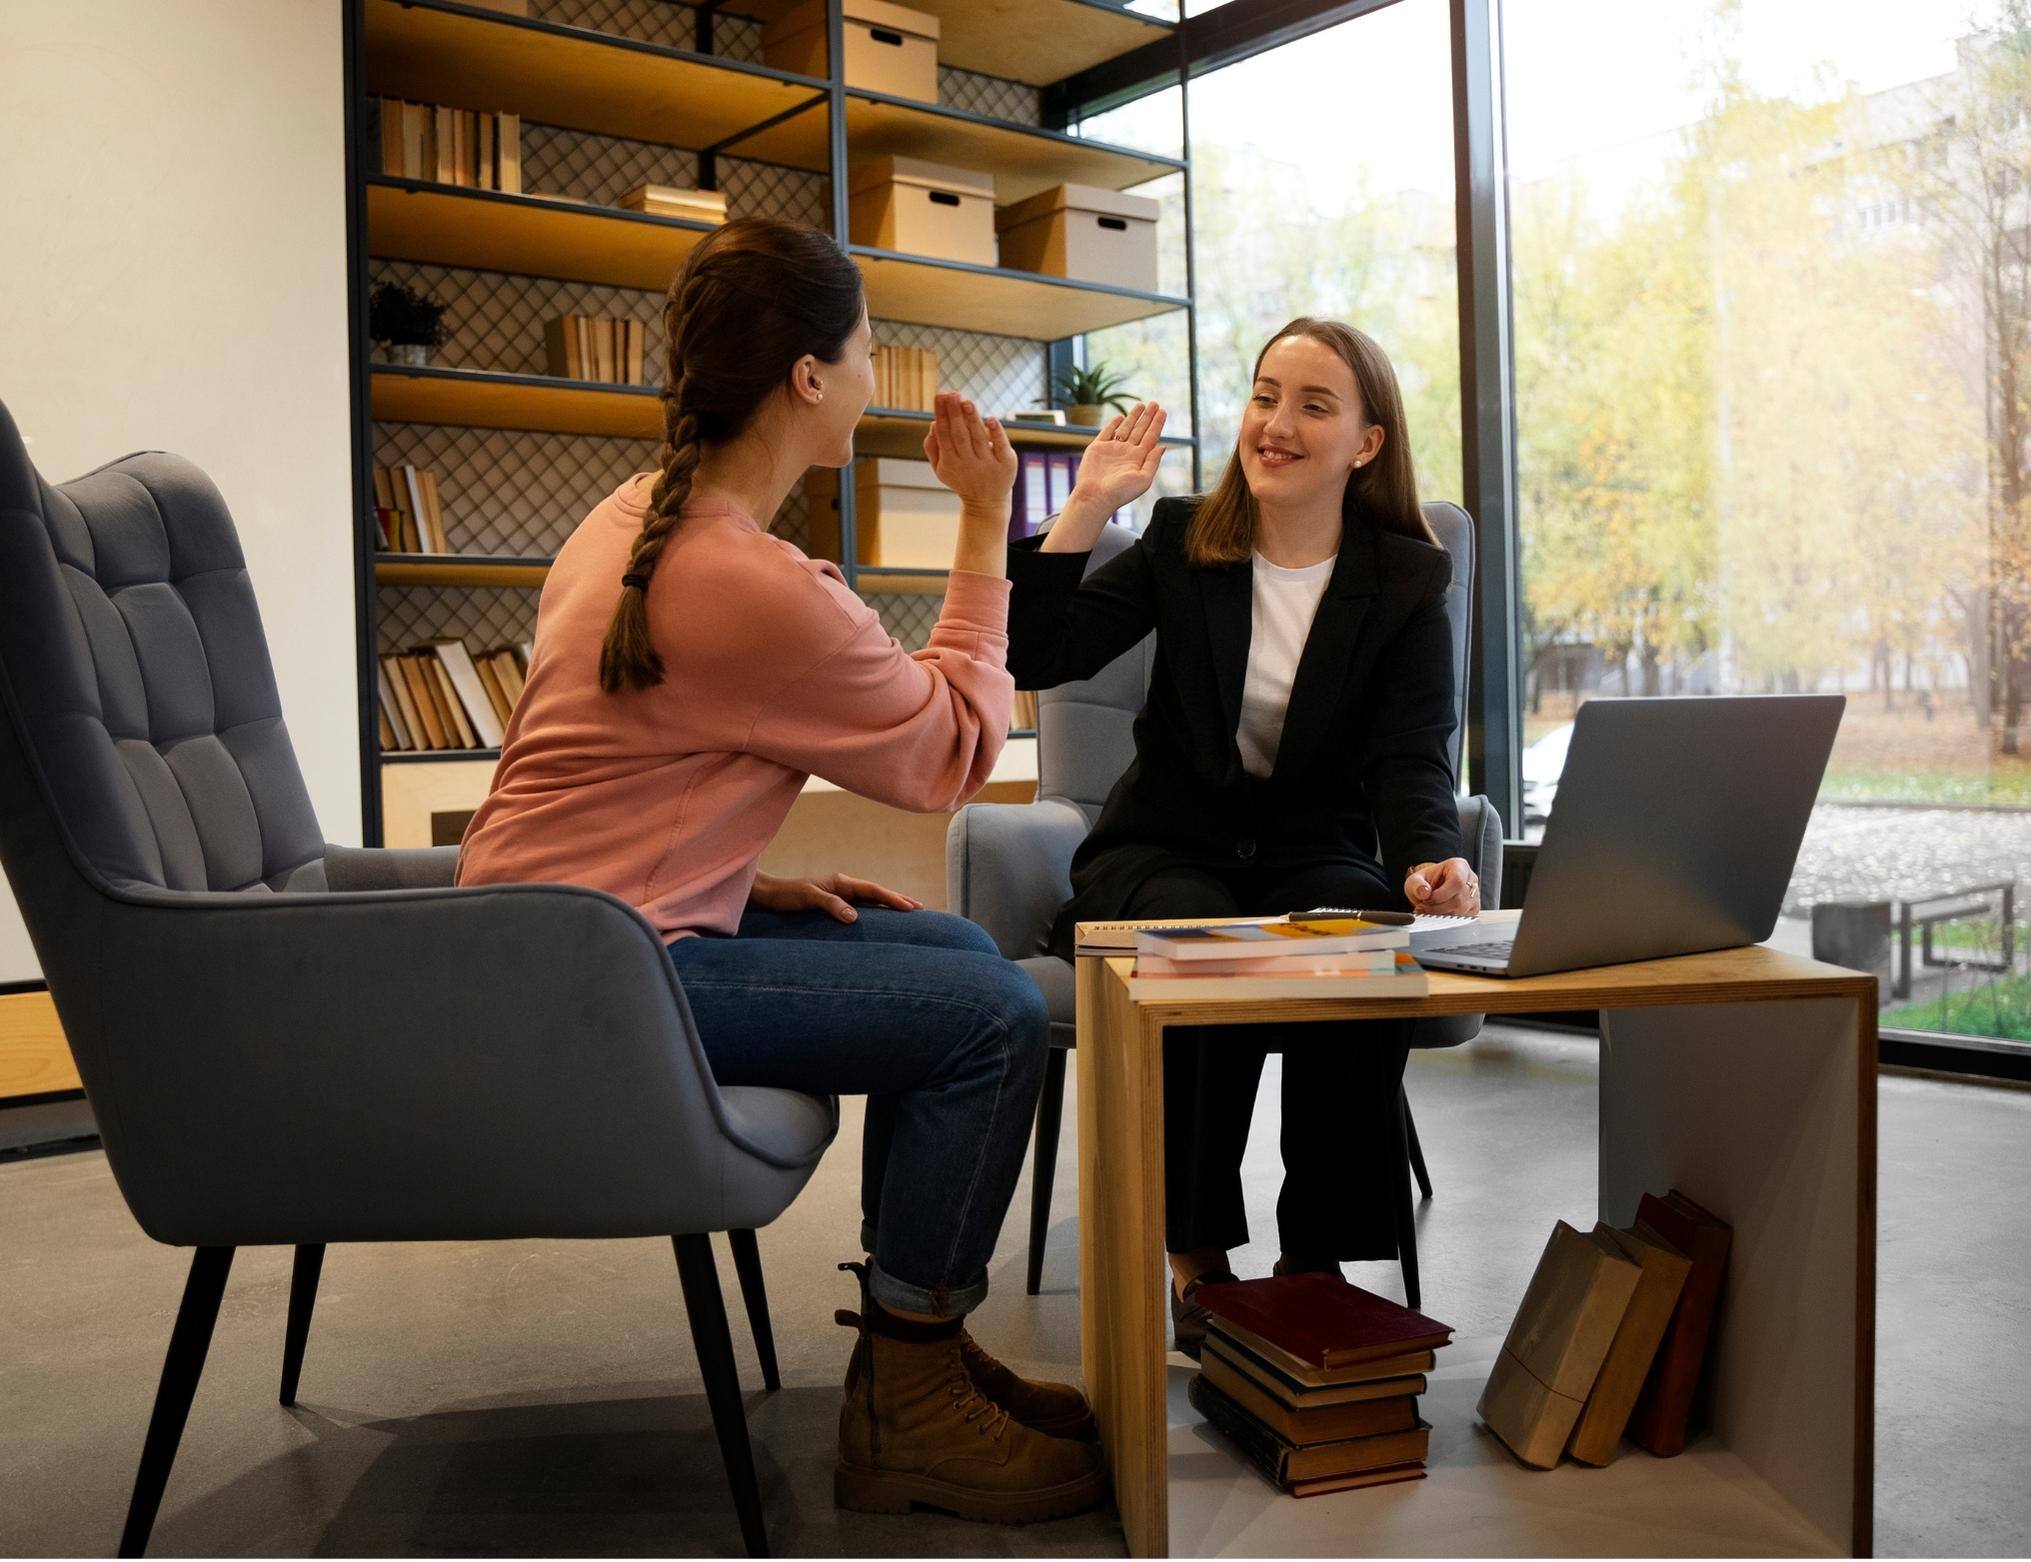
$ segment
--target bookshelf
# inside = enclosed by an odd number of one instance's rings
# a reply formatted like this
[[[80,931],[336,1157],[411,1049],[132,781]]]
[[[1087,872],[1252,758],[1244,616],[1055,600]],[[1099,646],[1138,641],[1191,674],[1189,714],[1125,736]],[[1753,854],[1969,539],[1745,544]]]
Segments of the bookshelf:
[[[569,528],[627,472],[653,466],[661,430],[660,295],[711,224],[621,209],[620,193],[642,182],[722,190],[731,215],[776,214],[822,227],[845,242],[848,178],[865,158],[896,154],[990,171],[1002,206],[1064,181],[1122,190],[1189,174],[1188,161],[1069,134],[1042,124],[1040,88],[1176,32],[1176,26],[1096,0],[916,0],[941,18],[940,103],[924,103],[763,64],[759,25],[787,8],[787,0],[611,5],[598,0],[528,0],[526,16],[458,0],[347,0],[355,296],[388,279],[447,303],[450,340],[426,365],[383,363],[363,340],[354,370],[361,439],[359,569],[364,807],[372,840],[392,799],[413,836],[418,808],[472,807],[485,792],[496,749],[379,750],[378,659],[442,634],[479,649],[529,639],[536,595]],[[863,275],[878,342],[935,350],[943,382],[996,414],[1047,400],[1051,370],[1086,332],[1193,309],[1184,293],[1122,288],[849,244]],[[380,97],[521,118],[521,191],[487,190],[383,173],[369,113]],[[548,373],[542,323],[565,313],[651,322],[644,385],[572,379]],[[837,485],[840,567],[905,644],[922,643],[946,586],[947,571],[856,565],[851,471]],[[370,469],[408,464],[436,473],[446,536],[436,553],[389,552],[375,532]],[[856,432],[856,457],[920,457],[929,411],[876,405]],[[1009,430],[1024,450],[1078,450],[1094,431],[1044,425]],[[779,534],[805,544],[810,498],[799,491],[776,521]]]

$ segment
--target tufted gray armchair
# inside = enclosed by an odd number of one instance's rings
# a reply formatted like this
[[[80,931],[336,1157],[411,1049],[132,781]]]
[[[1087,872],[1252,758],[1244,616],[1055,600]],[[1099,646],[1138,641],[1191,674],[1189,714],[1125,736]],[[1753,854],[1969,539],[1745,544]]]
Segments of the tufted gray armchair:
[[[1039,1292],[1062,1114],[1066,1050],[1075,1044],[1074,972],[1070,963],[1046,952],[1053,920],[1071,892],[1070,860],[1134,753],[1132,725],[1143,704],[1155,654],[1152,635],[1091,678],[1039,694],[1038,799],[1030,804],[972,804],[959,811],[947,832],[948,907],[982,925],[1006,956],[1029,972],[1045,995],[1052,1019],[1050,1054],[1040,1100],[1034,1150],[1027,1289]],[[1445,603],[1451,628],[1457,711],[1450,761],[1458,775],[1463,734],[1475,545],[1471,520],[1457,505],[1425,504],[1424,515],[1455,564]],[[1460,822],[1468,859],[1483,882],[1484,905],[1501,904],[1502,823],[1491,801],[1477,795],[1460,801]],[[1420,1292],[1408,1189],[1412,1174],[1428,1200],[1431,1188],[1406,1095],[1397,1114],[1407,1165],[1398,1199],[1398,1237],[1407,1294],[1415,1307]],[[1424,1018],[1415,1023],[1411,1046],[1422,1049],[1457,1046],[1479,1034],[1481,1015]],[[1134,542],[1125,528],[1105,527],[1087,564],[1090,571]]]
[[[618,899],[562,885],[452,889],[453,850],[386,853],[325,845],[292,750],[244,557],[221,495],[195,466],[160,452],[133,455],[59,487],[43,482],[0,406],[0,857],[23,912],[124,1199],[149,1237],[195,1250],[131,1498],[121,1554],[144,1551],[200,1374],[235,1248],[251,1243],[295,1246],[280,1399],[293,1403],[325,1247],[332,1242],[670,1235],[738,1518],[751,1553],[767,1547],[724,1308],[707,1233],[727,1231],[768,1386],[778,1382],[754,1233],[794,1200],[836,1132],[838,1103],[786,1091],[716,1087],[664,945],[647,922]]]

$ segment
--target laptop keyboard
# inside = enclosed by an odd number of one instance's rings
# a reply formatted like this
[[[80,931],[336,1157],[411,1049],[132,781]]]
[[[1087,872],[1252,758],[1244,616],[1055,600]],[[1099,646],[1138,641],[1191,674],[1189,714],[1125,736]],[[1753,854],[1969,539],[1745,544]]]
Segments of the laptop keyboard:
[[[1450,946],[1442,950],[1434,951],[1425,958],[1464,956],[1494,959],[1506,959],[1513,951],[1513,940],[1494,941]]]

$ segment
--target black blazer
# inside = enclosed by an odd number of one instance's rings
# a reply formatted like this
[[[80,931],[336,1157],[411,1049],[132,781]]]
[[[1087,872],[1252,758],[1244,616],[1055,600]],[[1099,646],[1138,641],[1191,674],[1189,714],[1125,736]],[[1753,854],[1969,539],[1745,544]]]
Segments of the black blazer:
[[[1449,748],[1456,721],[1451,641],[1444,603],[1452,565],[1442,547],[1369,526],[1349,526],[1297,668],[1273,774],[1261,780],[1246,774],[1236,741],[1252,624],[1252,563],[1209,569],[1188,564],[1183,541],[1196,499],[1161,499],[1142,538],[1082,582],[1087,554],[1043,553],[1036,538],[1012,546],[1009,667],[1019,688],[1042,689],[1092,676],[1154,629],[1157,639],[1150,689],[1134,727],[1136,754],[1073,860],[1073,897],[1060,916],[1054,946],[1067,950],[1073,922],[1121,917],[1133,893],[1152,873],[1178,864],[1221,873],[1342,865],[1379,874],[1394,905],[1412,865],[1464,855]]]

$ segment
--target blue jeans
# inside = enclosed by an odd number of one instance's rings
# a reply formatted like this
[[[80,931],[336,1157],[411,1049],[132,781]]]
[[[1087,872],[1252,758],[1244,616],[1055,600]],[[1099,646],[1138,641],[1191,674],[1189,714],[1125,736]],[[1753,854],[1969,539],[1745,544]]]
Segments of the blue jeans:
[[[969,1311],[985,1299],[988,1261],[1019,1175],[1040,1086],[1048,1029],[1046,1004],[1031,978],[1003,957],[981,928],[953,914],[860,907],[857,922],[841,924],[826,913],[747,911],[734,937],[685,937],[669,947],[717,1081],[867,1098],[862,1167],[863,1247],[874,1257],[870,1288],[884,1306],[942,1316]]]

